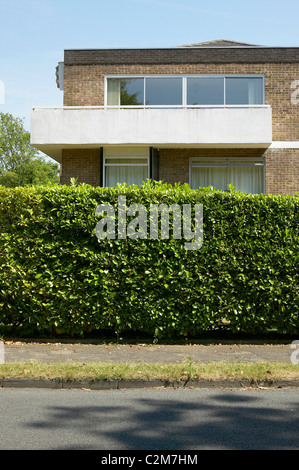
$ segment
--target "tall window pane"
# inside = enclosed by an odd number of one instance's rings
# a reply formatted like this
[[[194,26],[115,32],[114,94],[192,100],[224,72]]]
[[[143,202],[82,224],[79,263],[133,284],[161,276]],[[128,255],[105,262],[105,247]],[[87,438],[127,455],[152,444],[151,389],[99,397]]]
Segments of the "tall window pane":
[[[120,80],[118,79],[108,79],[107,82],[107,104],[111,106],[119,106],[120,104]]]
[[[246,105],[250,104],[254,105],[263,104],[263,82],[262,78],[230,78],[226,78],[226,104],[231,105]]]
[[[187,83],[187,105],[224,105],[224,78],[188,78]]]
[[[182,105],[182,78],[146,78],[146,105]]]
[[[136,105],[143,105],[144,97],[144,78],[127,78],[129,79],[121,78],[122,79],[117,78],[113,79],[107,79],[107,104],[110,105],[122,106],[129,105],[133,106]]]

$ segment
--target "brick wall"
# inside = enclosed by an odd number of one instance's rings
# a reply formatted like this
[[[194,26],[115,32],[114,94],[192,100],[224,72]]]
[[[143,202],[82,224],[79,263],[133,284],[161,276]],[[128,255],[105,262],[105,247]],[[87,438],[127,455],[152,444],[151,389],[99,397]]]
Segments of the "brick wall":
[[[265,168],[266,194],[288,194],[293,195],[297,192],[299,192],[299,149],[269,149],[265,154]]]
[[[62,151],[61,175],[60,180],[61,184],[70,185],[70,178],[77,178],[80,183],[85,183],[94,186],[99,186],[100,184],[101,167],[100,162],[100,149],[66,149]]]

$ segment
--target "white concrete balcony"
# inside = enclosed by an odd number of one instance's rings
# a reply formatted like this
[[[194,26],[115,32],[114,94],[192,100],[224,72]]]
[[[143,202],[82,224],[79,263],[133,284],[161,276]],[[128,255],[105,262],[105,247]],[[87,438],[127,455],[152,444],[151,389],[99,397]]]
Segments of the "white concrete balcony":
[[[31,144],[53,158],[60,162],[62,149],[67,148],[97,148],[111,145],[130,146],[179,147],[183,148],[192,147],[253,147],[268,148],[272,142],[272,114],[271,107],[266,105],[248,105],[242,106],[160,107],[132,107],[128,108],[110,107],[62,107],[46,108],[36,107],[32,109],[31,124]]]

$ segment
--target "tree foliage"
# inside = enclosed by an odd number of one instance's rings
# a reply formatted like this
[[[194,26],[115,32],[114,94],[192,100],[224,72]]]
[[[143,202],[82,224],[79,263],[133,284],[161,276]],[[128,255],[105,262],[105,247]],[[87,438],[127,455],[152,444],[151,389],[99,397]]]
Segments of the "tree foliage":
[[[51,183],[59,183],[58,169],[58,164],[46,161],[43,157],[39,155],[37,150],[30,145],[30,133],[25,130],[22,119],[13,117],[10,113],[0,113],[0,185],[8,187],[24,186],[29,185],[43,185]]]

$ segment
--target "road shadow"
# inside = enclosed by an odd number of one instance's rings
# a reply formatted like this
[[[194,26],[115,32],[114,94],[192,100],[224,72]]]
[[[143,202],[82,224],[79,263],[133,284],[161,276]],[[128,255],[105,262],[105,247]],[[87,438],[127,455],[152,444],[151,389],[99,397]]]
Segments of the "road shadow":
[[[183,395],[173,393],[170,400],[167,394],[159,393],[150,397],[147,390],[145,395],[128,391],[122,396],[116,394],[121,391],[113,392],[113,399],[107,399],[107,403],[91,405],[47,406],[44,419],[26,425],[32,428],[57,432],[73,433],[76,429],[76,440],[72,443],[66,443],[59,448],[68,449],[111,449],[136,450],[180,450],[223,449],[240,450],[299,449],[299,405],[296,401],[288,402],[286,406],[280,408],[277,400],[272,403],[271,392],[243,391],[247,393],[228,391],[215,391],[193,390],[190,401],[187,389]],[[106,397],[110,396],[106,390]]]

